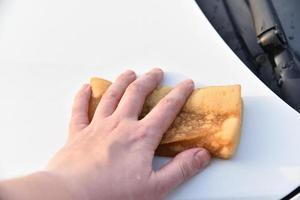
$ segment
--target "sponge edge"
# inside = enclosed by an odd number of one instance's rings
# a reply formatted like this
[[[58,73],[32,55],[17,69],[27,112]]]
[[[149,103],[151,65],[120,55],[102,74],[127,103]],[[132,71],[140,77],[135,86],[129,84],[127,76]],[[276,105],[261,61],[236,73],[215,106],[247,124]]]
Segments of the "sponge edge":
[[[89,120],[91,121],[98,105],[103,95],[108,88],[112,83],[109,81],[104,79],[96,78],[91,78],[90,81],[91,91],[92,91],[89,104],[89,108],[88,112]]]
[[[203,147],[207,149],[213,156],[224,159],[230,159],[235,153],[239,143],[240,139],[240,123],[238,118],[232,117],[226,120],[223,124],[221,130],[211,134],[210,136],[206,136],[206,134],[199,134],[199,136],[191,139],[187,139],[179,140],[175,142],[167,143],[160,143],[156,151],[156,155],[165,156],[174,156],[178,153],[190,148]]]
[[[214,156],[224,159],[228,159],[233,156],[239,144],[242,119],[242,108],[241,89],[240,85],[231,85],[229,86],[213,86],[194,90],[186,103],[170,127],[164,135],[156,151],[156,155],[165,156],[174,156],[178,153],[187,149],[195,147],[204,147]],[[91,120],[99,102],[104,93],[111,84],[111,82],[104,79],[96,78],[92,78],[90,83],[92,91],[89,108],[89,118]],[[144,117],[159,101],[171,91],[171,88],[167,87],[159,87],[150,94],[146,100],[140,118]]]

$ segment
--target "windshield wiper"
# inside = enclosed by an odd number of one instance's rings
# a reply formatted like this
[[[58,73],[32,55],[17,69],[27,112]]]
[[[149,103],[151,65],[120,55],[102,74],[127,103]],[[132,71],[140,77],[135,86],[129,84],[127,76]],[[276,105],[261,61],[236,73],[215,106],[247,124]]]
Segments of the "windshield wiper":
[[[300,63],[291,48],[289,48],[284,32],[277,17],[276,13],[270,1],[266,0],[248,0],[248,2],[254,23],[258,42],[268,56],[271,62],[276,76],[277,82],[282,94],[284,100],[288,102],[293,108],[300,112]]]

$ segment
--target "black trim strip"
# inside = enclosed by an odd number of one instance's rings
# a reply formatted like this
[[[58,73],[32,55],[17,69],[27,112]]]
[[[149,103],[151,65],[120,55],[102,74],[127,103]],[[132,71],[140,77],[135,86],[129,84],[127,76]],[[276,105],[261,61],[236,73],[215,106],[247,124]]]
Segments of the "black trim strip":
[[[296,195],[300,193],[300,186],[299,186],[287,195],[280,200],[289,200],[296,196]]]

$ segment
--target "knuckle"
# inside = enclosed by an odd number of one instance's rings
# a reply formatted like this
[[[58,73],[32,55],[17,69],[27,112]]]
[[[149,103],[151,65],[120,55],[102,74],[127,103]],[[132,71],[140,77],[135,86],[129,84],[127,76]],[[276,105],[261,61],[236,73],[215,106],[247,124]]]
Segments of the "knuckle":
[[[137,81],[133,82],[133,83],[129,85],[128,90],[128,92],[133,93],[142,93],[144,90],[144,83],[143,85],[142,81]]]
[[[159,181],[154,184],[154,188],[156,199],[165,199],[165,197],[170,190],[170,186],[166,184],[163,184]]]
[[[135,135],[134,139],[138,141],[144,140],[146,137],[146,133],[142,132],[136,134]]]
[[[137,134],[136,134],[138,138],[139,139],[143,139],[147,136],[149,129],[148,129],[145,127],[141,127],[137,132]]]
[[[113,90],[109,90],[106,94],[106,98],[109,100],[115,100],[119,98],[119,95],[117,91]]]
[[[149,131],[150,130],[145,127],[141,127],[139,128],[138,128],[136,132],[132,135],[132,140],[135,141],[139,141],[144,140],[147,136]]]
[[[180,171],[180,175],[182,180],[184,181],[188,180],[191,174],[191,170],[192,171],[189,165],[185,162],[181,162],[179,165]]]
[[[179,107],[182,103],[183,102],[182,98],[168,97],[170,98],[166,98],[163,102],[164,105],[168,107]]]

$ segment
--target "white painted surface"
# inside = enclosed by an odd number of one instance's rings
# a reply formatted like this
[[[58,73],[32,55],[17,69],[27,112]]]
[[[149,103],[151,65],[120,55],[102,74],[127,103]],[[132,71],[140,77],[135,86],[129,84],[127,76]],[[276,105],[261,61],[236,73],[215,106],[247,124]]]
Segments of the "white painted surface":
[[[66,138],[71,104],[74,94],[83,82],[87,82],[91,76],[99,76],[113,79],[126,68],[133,68],[140,74],[155,66],[160,66],[167,72],[165,84],[173,85],[186,77],[194,79],[198,86],[228,84],[237,83],[241,84],[245,107],[241,143],[236,155],[231,161],[214,160],[209,168],[172,193],[169,199],[207,199],[212,198],[233,199],[276,199],[288,192],[300,183],[300,116],[276,96],[253,75],[226,45],[214,30],[193,0],[130,0],[126,1],[82,0],[0,0],[0,7],[0,168],[0,178],[6,178],[31,172],[42,168],[57,149],[62,146]],[[165,160],[157,157],[154,164],[159,165]]]

